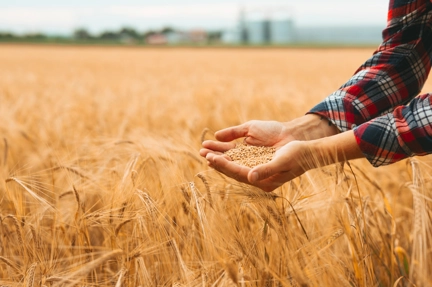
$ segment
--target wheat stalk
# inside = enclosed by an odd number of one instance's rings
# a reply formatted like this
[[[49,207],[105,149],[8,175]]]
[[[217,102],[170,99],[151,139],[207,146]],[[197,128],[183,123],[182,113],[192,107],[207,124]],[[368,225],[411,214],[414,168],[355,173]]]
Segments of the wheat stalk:
[[[18,274],[22,274],[21,270],[10,260],[4,257],[0,256],[0,261],[4,262],[6,264],[16,271]]]
[[[8,142],[6,138],[3,138],[4,144],[4,151],[3,162],[3,166],[6,166],[8,154]]]
[[[238,267],[236,263],[234,262],[227,262],[226,264],[225,262],[226,269],[226,273],[227,271],[228,276],[236,286],[237,285],[239,284],[239,276]]]
[[[53,209],[55,208],[46,200],[38,195],[24,184],[23,182],[15,177],[10,177],[5,180],[6,183],[13,181],[17,183],[19,185],[31,195],[31,196],[45,205]]]
[[[210,189],[209,184],[207,180],[204,175],[203,176],[200,172],[199,174],[198,172],[197,177],[201,179],[201,180],[204,184],[207,192],[208,201],[209,201],[211,207],[213,208],[213,201]]]
[[[37,266],[37,264],[36,262],[32,264],[27,271],[26,278],[25,277],[26,287],[32,287],[34,286],[35,274],[35,270]]]
[[[210,131],[209,130],[208,128],[204,128],[204,129],[201,134],[200,141],[201,143],[205,141],[206,134]]]
[[[127,272],[127,269],[126,268],[122,268],[119,273],[119,276],[117,281],[115,287],[121,287],[122,283],[123,277]]]
[[[426,279],[425,276],[429,267],[429,263],[427,259],[427,254],[429,237],[431,230],[431,221],[428,214],[428,208],[425,200],[426,190],[424,187],[423,177],[419,163],[416,159],[410,159],[410,165],[411,163],[413,181],[410,189],[413,195],[413,208],[414,214],[413,237],[413,247],[410,270],[410,279],[415,282],[426,283]]]
[[[129,222],[133,221],[131,220],[133,219],[128,219],[119,224],[117,226],[115,229],[115,235],[118,236],[118,232],[119,234],[121,228]]]
[[[24,246],[24,239],[23,241],[21,226],[16,216],[10,214],[6,216],[3,219],[11,218],[13,222],[16,229],[17,236],[18,240],[18,244],[19,242],[20,246]]]
[[[76,271],[63,278],[57,283],[53,286],[68,286],[66,287],[72,286],[79,282],[80,278],[86,275],[102,264],[111,259],[122,254],[123,254],[123,250],[118,249],[110,252],[108,252],[96,259],[84,265]]]

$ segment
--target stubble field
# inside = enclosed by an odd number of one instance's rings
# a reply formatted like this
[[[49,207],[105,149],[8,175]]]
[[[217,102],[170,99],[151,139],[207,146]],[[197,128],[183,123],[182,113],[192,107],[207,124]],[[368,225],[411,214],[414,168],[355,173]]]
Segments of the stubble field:
[[[226,178],[209,168],[198,154],[202,139],[211,139],[213,131],[253,119],[287,121],[303,114],[346,81],[374,49],[150,49],[146,48],[26,46],[0,45],[0,285],[5,286],[415,286],[432,285],[431,215],[432,157],[409,159],[392,166],[376,169],[361,160],[311,171],[271,193],[266,193]],[[423,90],[432,91],[430,80]]]

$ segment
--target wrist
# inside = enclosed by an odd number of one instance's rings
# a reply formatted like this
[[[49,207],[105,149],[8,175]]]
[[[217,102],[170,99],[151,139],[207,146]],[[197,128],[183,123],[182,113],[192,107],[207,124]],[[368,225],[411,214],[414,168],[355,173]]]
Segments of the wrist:
[[[353,131],[348,131],[324,138],[319,139],[306,142],[308,148],[317,160],[318,166],[323,166],[339,162],[341,162],[365,157],[359,147]]]
[[[325,118],[319,115],[313,114],[308,114],[301,117],[295,119],[289,122],[284,122],[284,133],[292,135],[296,140],[302,140],[300,141],[309,140],[313,140],[331,136],[338,134],[339,132],[338,128],[332,124]]]

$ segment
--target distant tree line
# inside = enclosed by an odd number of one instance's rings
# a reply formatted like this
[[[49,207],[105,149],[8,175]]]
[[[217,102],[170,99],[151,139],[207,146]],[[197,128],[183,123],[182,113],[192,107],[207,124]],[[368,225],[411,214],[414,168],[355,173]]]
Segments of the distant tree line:
[[[17,35],[9,32],[1,32],[0,30],[0,39],[9,40],[19,39],[38,40],[42,40],[47,38],[49,37],[44,34],[40,33],[30,33],[21,35]]]
[[[171,27],[167,27],[157,30],[149,30],[142,32],[140,32],[133,28],[129,27],[124,27],[117,30],[107,30],[97,34],[92,33],[85,28],[78,28],[69,36],[51,36],[41,33],[16,34],[9,32],[0,32],[0,41],[12,41],[16,40],[27,41],[39,41],[60,39],[79,42],[101,42],[99,41],[108,42],[145,42],[145,39],[149,36],[157,34],[164,34],[166,35],[177,31]],[[207,33],[208,42],[210,43],[219,41],[221,37],[221,32],[217,31],[212,31]]]
[[[102,40],[117,41],[125,39],[129,39],[139,41],[143,40],[149,35],[157,33],[167,33],[175,30],[169,27],[161,29],[161,31],[154,31],[152,30],[141,33],[133,28],[129,27],[124,27],[116,31],[108,30],[103,32],[99,34],[93,34],[84,28],[80,28],[76,29],[73,33],[73,38],[77,40],[86,40],[84,41],[93,40]]]

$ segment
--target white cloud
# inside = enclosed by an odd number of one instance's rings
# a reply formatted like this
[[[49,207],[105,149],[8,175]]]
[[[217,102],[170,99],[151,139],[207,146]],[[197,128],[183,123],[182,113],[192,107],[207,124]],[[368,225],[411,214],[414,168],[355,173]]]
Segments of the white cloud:
[[[332,1],[328,1],[324,2],[318,2],[313,4],[302,2],[295,5],[295,15],[301,24],[307,25],[310,23],[314,25],[321,23],[325,25],[339,24],[352,25],[385,24],[386,20],[388,4],[386,1],[365,1],[356,3],[348,2],[332,3]]]
[[[62,8],[42,8],[20,7],[12,7],[10,8],[4,8],[0,9],[0,27],[8,27],[15,30],[43,30],[47,27],[72,27],[76,21],[76,11]]]
[[[276,1],[264,3],[261,1],[247,1],[243,6],[251,17],[274,17],[280,14],[294,16],[297,23],[301,25],[322,25],[341,24],[350,25],[385,24],[388,4],[386,1],[364,1],[361,3],[350,1],[304,1],[287,4],[287,1]],[[176,5],[158,5],[128,6],[124,5],[110,6],[104,11],[111,14],[130,18],[163,19],[177,20],[181,23],[181,19],[189,18],[191,20],[196,19],[196,21],[223,19],[234,21],[238,18],[240,5],[236,3],[221,3],[217,4],[198,4]]]
[[[59,31],[65,33],[71,32],[74,28],[84,26],[95,32],[127,25],[140,29],[157,28],[168,24],[177,27],[197,27],[226,28],[234,26],[238,18],[240,5],[238,1],[226,2],[201,2],[193,4],[189,3],[181,5],[173,1],[173,4],[123,5],[102,5],[90,4],[78,6],[71,4],[67,6],[3,6],[0,10],[0,30],[11,30],[15,32],[34,31],[52,32]],[[387,1],[365,0],[361,2],[349,0],[336,0],[320,1],[316,0],[302,1],[278,1],[266,2],[253,0],[251,1],[243,1],[245,7],[251,11],[249,15],[268,16],[275,16],[281,11],[287,11],[286,15],[293,15],[298,26],[310,25],[350,25],[385,24],[387,9]]]
[[[238,6],[235,4],[225,3],[223,4],[216,4],[172,5],[157,5],[135,6],[126,6],[122,5],[114,6],[110,6],[105,10],[107,13],[129,17],[144,17],[148,18],[161,19],[170,17],[181,18],[193,17],[195,19],[218,18],[232,18],[237,16],[238,12]]]

